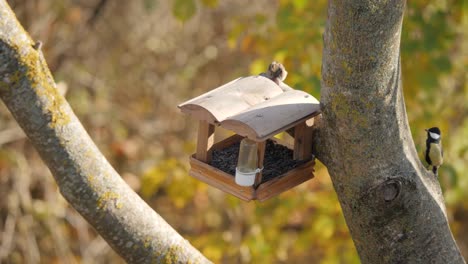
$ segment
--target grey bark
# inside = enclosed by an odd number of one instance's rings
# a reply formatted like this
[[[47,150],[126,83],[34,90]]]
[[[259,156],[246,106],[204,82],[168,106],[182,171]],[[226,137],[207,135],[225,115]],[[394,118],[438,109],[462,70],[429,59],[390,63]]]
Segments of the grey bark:
[[[17,20],[7,3],[1,0],[0,5],[0,97],[31,141],[51,171],[63,196],[97,231],[109,244],[120,255],[129,263],[210,263],[205,257],[194,248],[140,198],[121,178],[106,160],[94,144],[66,101],[59,93],[46,64],[39,46],[32,41]]]
[[[464,263],[449,228],[440,187],[437,180],[419,161],[409,129],[402,92],[399,59],[400,32],[405,2],[397,0],[381,1],[355,1],[333,0],[329,2],[327,24],[324,39],[322,94],[323,117],[317,126],[314,147],[317,156],[328,168],[354,242],[363,263]],[[41,52],[33,48],[34,44],[19,24],[5,1],[0,0],[0,96],[38,151],[52,172],[63,195],[126,261],[133,263],[162,263],[209,262],[175,231],[125,184],[95,146],[65,100],[58,92]]]
[[[399,58],[400,36],[405,4],[405,0],[365,1],[330,0],[328,8],[328,19],[324,35],[321,101],[323,109],[323,115],[316,132],[317,139],[313,145],[318,157],[327,167],[337,194],[348,226],[360,257],[363,263],[465,263],[449,228],[442,194],[437,178],[423,166],[417,155],[408,124],[402,90]]]

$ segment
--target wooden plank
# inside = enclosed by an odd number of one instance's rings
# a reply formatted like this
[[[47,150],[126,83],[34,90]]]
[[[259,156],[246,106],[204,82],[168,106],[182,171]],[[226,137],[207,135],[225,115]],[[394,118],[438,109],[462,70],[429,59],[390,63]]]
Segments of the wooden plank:
[[[189,114],[200,120],[204,120],[210,123],[218,123],[251,107],[276,96],[283,93],[282,89],[270,79],[260,76],[248,76],[250,77],[239,78],[197,97],[183,103],[178,106],[182,112]]]
[[[182,112],[193,115],[196,119],[207,121],[208,123],[215,124],[221,123],[222,126],[241,135],[257,141],[262,141],[284,130],[295,126],[297,123],[314,116],[320,112],[320,106],[318,100],[309,94],[299,90],[289,89],[284,92],[279,86],[269,79],[261,76],[248,76],[250,77],[240,78],[179,105]]]
[[[266,182],[258,185],[256,189],[252,187],[239,186],[235,183],[235,179],[233,175],[230,175],[208,164],[196,159],[196,153],[190,157],[190,162],[191,168],[189,174],[193,177],[198,179],[220,190],[235,196],[245,201],[248,201],[256,199],[262,201],[266,200],[292,188],[314,177],[313,172],[315,161],[312,160],[284,174]],[[234,135],[226,139],[213,145],[212,149],[222,149],[238,142],[243,138],[238,135]],[[262,152],[262,148],[267,144],[259,144],[259,152]],[[259,166],[263,162],[259,157]],[[281,141],[277,139],[272,139],[275,141]]]
[[[262,141],[273,136],[278,133],[294,126],[320,113],[320,106],[319,101],[312,96],[302,91],[296,90],[291,90],[278,95],[268,100],[251,107],[244,111],[228,118],[221,122],[221,126],[256,141]]]
[[[196,158],[201,161],[207,163],[211,162],[211,156],[212,152],[211,148],[213,144],[214,140],[214,133],[215,129],[214,125],[207,123],[209,122],[203,121],[199,121],[198,136],[197,141]]]
[[[241,141],[243,138],[242,136],[235,134],[221,141],[216,143],[212,146],[212,150],[220,150],[230,146]]]
[[[251,187],[238,186],[235,182],[234,176],[228,174],[220,170],[198,160],[192,156],[190,159],[190,163],[191,167],[189,174],[193,177],[198,179],[220,190],[233,195],[243,200],[248,201],[252,200],[254,197],[254,189]]]
[[[313,121],[321,115],[313,115],[315,116],[311,117],[305,121],[307,126],[310,127],[312,127],[313,126],[315,121]],[[285,130],[285,131],[287,134],[293,138],[294,138],[295,134],[294,127],[292,127]]]
[[[269,139],[270,140],[271,140],[276,143],[284,146],[291,150],[294,150],[294,143],[292,142],[287,141],[287,140],[274,137]]]
[[[264,201],[279,194],[292,188],[314,177],[313,172],[313,168],[316,161],[312,160],[282,175],[260,185],[255,191],[254,198],[260,201]]]
[[[312,128],[307,125],[306,122],[308,121],[304,121],[304,122],[299,124],[295,127],[294,144],[294,159],[297,160],[302,160],[307,159],[311,157],[312,145]]]
[[[257,154],[258,158],[257,165],[258,168],[263,169],[264,157],[265,155],[266,141],[261,141],[263,142],[257,142]],[[262,171],[260,171],[256,176],[254,186],[254,188],[257,188],[260,184],[262,181]]]

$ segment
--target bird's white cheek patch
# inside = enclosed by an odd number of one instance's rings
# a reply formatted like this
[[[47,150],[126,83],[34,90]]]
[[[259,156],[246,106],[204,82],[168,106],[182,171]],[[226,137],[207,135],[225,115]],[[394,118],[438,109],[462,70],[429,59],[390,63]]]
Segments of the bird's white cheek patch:
[[[429,132],[431,138],[436,139],[436,140],[440,138],[440,135],[437,134],[432,132]]]

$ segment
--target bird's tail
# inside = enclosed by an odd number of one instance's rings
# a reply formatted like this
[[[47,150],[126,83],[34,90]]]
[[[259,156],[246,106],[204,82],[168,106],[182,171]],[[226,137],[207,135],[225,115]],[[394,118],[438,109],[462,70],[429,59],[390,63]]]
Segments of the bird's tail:
[[[437,166],[433,166],[432,170],[435,176],[438,176],[438,167]]]

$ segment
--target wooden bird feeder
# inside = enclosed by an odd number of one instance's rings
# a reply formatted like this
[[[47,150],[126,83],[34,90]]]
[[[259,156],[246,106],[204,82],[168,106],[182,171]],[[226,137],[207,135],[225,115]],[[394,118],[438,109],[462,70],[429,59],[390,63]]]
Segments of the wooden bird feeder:
[[[320,113],[319,101],[308,93],[292,89],[284,92],[278,84],[268,78],[261,76],[250,76],[237,79],[179,105],[182,112],[190,115],[199,120],[198,136],[196,153],[190,157],[190,175],[212,186],[246,201],[255,200],[263,201],[279,194],[314,177],[313,172],[314,160],[311,153],[312,139],[311,129],[314,117]],[[264,169],[255,174],[255,183],[251,186],[239,186],[235,180],[235,170],[240,142],[244,137],[256,142],[258,151],[257,163],[258,167]],[[234,135],[214,144],[214,131],[217,126],[233,131]],[[294,137],[294,146],[289,148],[273,136],[285,131]]]

